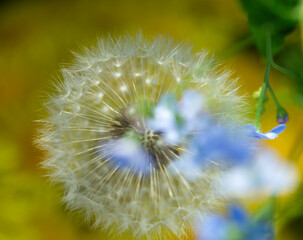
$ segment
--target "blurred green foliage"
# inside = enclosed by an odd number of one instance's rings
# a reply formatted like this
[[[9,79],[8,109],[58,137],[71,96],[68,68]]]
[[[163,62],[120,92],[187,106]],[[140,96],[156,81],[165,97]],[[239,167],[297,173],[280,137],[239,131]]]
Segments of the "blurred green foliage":
[[[294,95],[293,93],[291,98],[294,102],[302,107],[303,107],[303,55],[302,51],[298,51],[299,47],[298,44],[293,44],[291,45],[286,47],[278,54],[276,59],[278,63],[286,68],[297,76],[296,78],[290,80],[295,84],[296,88],[295,94]]]
[[[247,13],[251,32],[254,38],[256,44],[261,53],[265,56],[266,52],[266,35],[269,31],[271,33],[272,41],[272,47],[273,55],[277,53],[281,48],[284,42],[286,35],[293,31],[295,27],[299,20],[299,13],[301,0],[240,0],[244,8]]]

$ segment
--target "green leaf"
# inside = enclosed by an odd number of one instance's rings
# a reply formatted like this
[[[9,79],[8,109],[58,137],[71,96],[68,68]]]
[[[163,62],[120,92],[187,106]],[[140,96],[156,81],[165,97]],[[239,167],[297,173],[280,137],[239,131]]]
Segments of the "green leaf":
[[[293,45],[289,45],[282,50],[276,58],[277,63],[287,69],[291,72],[297,77],[295,78],[290,78],[289,80],[296,84],[295,88],[298,93],[303,96],[303,54],[300,48],[299,44],[294,45],[293,43]]]
[[[284,42],[285,37],[294,29],[299,20],[299,16],[300,11],[299,7],[301,2],[300,0],[239,0],[242,4],[244,8],[247,13],[251,32],[255,41],[255,43],[258,48],[264,57],[266,54],[266,33],[269,32],[271,33],[272,47],[272,51],[273,55],[277,53],[281,48]]]
[[[271,197],[270,199],[261,206],[255,214],[254,217],[254,219],[256,222],[261,221],[267,221],[273,219],[275,214],[275,209],[276,201],[275,197]]]

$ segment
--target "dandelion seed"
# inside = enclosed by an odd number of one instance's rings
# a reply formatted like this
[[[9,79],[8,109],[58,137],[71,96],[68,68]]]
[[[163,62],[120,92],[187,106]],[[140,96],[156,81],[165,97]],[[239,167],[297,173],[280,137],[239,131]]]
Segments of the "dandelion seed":
[[[234,158],[238,153],[235,148],[227,147],[220,154],[215,156],[216,143],[219,138],[223,145],[226,134],[215,134],[215,125],[228,126],[228,122],[241,122],[246,110],[242,97],[238,95],[235,81],[230,81],[227,72],[216,72],[215,62],[207,57],[205,52],[193,54],[189,45],[175,44],[172,40],[160,37],[150,41],[140,34],[134,39],[128,36],[117,39],[100,40],[98,46],[77,57],[75,66],[63,70],[64,78],[63,84],[59,86],[57,95],[51,98],[48,105],[49,117],[46,121],[46,127],[41,130],[40,145],[49,152],[49,158],[44,161],[44,166],[49,169],[52,180],[61,183],[65,189],[63,198],[68,208],[82,212],[94,227],[108,230],[118,234],[128,231],[138,238],[146,236],[167,239],[166,234],[170,234],[180,237],[186,234],[193,224],[197,215],[220,205],[215,184],[215,180],[222,169],[220,164],[230,151],[235,151],[228,158]],[[190,165],[183,161],[189,156],[193,167],[199,161],[193,156],[197,156],[204,145],[205,160],[214,163],[203,169],[200,164],[196,170],[182,168]],[[204,119],[216,119],[211,124],[213,131],[204,131],[208,121]],[[167,96],[173,100],[171,105],[165,103]],[[194,178],[189,179],[192,174],[196,174]],[[92,85],[92,78],[97,84]],[[241,146],[246,147],[244,141]]]

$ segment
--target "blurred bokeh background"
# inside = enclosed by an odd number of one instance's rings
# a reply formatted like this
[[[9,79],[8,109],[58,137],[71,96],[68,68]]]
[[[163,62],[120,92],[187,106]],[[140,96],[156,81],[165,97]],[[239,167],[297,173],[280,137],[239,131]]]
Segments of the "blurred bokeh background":
[[[34,121],[44,117],[43,104],[54,90],[54,85],[60,77],[60,69],[63,65],[72,63],[73,57],[72,52],[82,52],[84,46],[94,45],[98,38],[110,33],[114,36],[126,33],[135,33],[141,30],[145,35],[154,36],[161,34],[169,35],[178,40],[190,41],[196,50],[205,49],[214,54],[238,77],[242,92],[248,96],[252,104],[256,103],[250,96],[260,87],[264,77],[265,63],[249,37],[249,28],[246,14],[237,0],[188,0],[184,1],[170,0],[155,0],[151,1],[131,0],[126,1],[118,0],[55,0],[51,1],[35,0],[1,0],[0,5],[0,239],[24,240],[71,239],[107,239],[106,235],[97,231],[91,231],[76,214],[66,212],[60,201],[60,189],[56,186],[50,185],[40,167],[40,163],[43,159],[43,153],[33,145],[37,126]],[[287,110],[290,118],[286,131],[275,141],[266,142],[274,147],[286,158],[295,162],[303,172],[303,82],[289,78],[281,73],[273,70],[270,76],[270,81],[280,101]],[[293,240],[303,238],[303,192],[299,189],[296,193],[279,200],[283,217],[277,220],[278,239]],[[287,38],[282,50],[276,57],[277,62],[295,72],[302,77],[303,73],[302,49],[303,45],[302,36],[303,22],[301,17],[301,22]],[[271,98],[266,105],[266,112],[262,118],[262,126],[264,130],[269,130],[276,125],[276,107]],[[125,235],[120,239],[132,239]]]

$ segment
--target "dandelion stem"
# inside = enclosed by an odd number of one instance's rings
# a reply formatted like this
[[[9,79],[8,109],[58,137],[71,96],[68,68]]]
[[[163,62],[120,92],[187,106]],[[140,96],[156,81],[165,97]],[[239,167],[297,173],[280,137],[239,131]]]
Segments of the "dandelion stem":
[[[266,68],[265,72],[264,79],[261,90],[259,98],[256,109],[256,113],[255,124],[257,131],[261,131],[261,122],[260,124],[261,115],[263,114],[264,110],[264,103],[266,95],[266,91],[268,86],[269,75],[272,62],[272,58],[271,39],[271,33],[269,32],[267,32],[266,37],[266,59],[267,63],[266,64]]]

